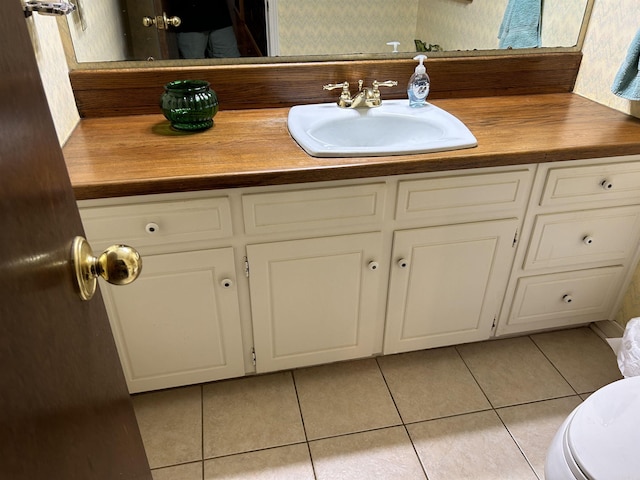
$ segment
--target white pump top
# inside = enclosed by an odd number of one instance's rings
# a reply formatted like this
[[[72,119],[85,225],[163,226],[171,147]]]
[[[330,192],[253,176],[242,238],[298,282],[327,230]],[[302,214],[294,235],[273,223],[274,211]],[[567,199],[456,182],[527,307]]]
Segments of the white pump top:
[[[426,55],[420,54],[413,58],[415,60],[421,62],[416,66],[415,70],[415,74],[425,74],[426,72],[426,68],[424,65],[424,61],[428,58]]]

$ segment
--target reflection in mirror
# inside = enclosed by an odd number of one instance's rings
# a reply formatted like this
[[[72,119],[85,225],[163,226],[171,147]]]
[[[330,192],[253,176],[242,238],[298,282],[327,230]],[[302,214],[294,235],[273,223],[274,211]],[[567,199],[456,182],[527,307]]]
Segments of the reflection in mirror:
[[[434,49],[449,52],[494,50],[499,48],[498,33],[510,0],[371,0],[364,2],[349,0],[221,0],[229,9],[240,54],[244,57],[342,55],[391,53],[394,47],[390,42],[399,42],[398,52],[416,52],[417,39],[427,47],[437,45]],[[171,19],[176,16],[168,0],[74,0],[82,5],[82,19],[74,12],[67,19],[77,62],[104,62],[134,60],[155,60],[179,58],[176,31]],[[593,0],[559,0],[543,2],[541,17],[541,47],[574,47],[578,42]],[[144,17],[148,17],[149,27],[142,26]]]

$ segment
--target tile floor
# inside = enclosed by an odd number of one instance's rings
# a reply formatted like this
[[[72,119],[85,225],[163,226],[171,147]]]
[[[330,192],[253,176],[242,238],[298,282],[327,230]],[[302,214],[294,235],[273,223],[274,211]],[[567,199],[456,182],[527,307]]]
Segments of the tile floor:
[[[604,385],[621,378],[613,351],[589,327],[573,329],[307,368],[135,395],[133,400],[154,480],[272,479],[277,480],[381,479],[478,480],[517,479],[542,479],[546,449],[561,422],[587,395]]]

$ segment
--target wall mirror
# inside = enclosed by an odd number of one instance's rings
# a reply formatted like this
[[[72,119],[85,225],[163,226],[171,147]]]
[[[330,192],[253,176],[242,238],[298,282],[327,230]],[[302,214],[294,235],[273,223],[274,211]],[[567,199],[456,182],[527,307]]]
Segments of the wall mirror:
[[[75,12],[59,21],[71,69],[91,69],[166,66],[296,62],[353,59],[379,59],[408,58],[416,52],[416,39],[433,52],[427,54],[435,57],[489,55],[505,53],[531,53],[531,48],[520,51],[499,49],[498,34],[509,0],[370,0],[366,2],[345,0],[219,0],[228,4],[241,57],[234,58],[179,59],[170,0],[73,0],[78,7]],[[594,0],[540,0],[542,4],[541,27],[541,48],[536,48],[535,53],[564,51],[580,49]]]

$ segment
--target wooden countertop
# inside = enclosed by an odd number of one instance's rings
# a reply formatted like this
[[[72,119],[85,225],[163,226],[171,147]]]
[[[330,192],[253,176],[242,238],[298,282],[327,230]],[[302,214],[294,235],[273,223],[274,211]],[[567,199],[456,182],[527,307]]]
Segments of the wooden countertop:
[[[288,108],[220,111],[214,119],[213,129],[197,133],[174,132],[161,114],[83,119],[63,149],[70,177],[77,199],[84,199],[251,186],[309,182],[449,170],[640,154],[640,120],[573,94],[551,94],[436,100],[432,103],[450,112],[466,124],[479,141],[476,148],[446,152],[401,156],[345,158],[315,158],[306,154],[289,135],[286,124]]]

